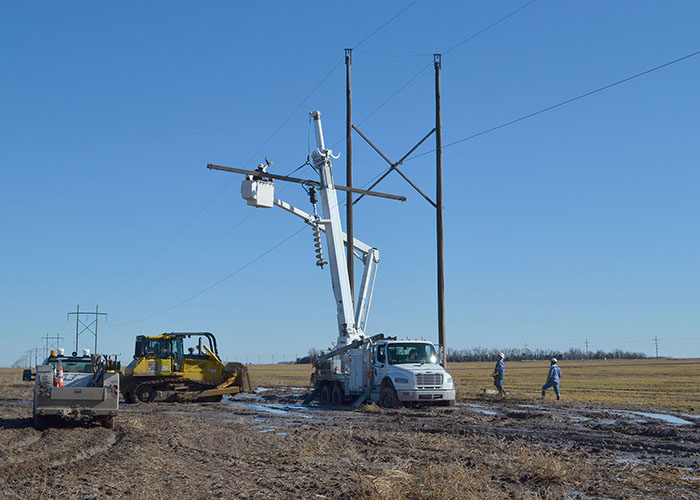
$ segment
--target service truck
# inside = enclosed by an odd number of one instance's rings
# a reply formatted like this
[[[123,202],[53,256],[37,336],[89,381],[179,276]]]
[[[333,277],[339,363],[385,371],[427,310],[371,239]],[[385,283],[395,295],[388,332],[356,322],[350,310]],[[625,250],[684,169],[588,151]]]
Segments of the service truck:
[[[333,348],[318,359],[312,378],[314,387],[304,403],[318,399],[321,406],[359,405],[366,401],[376,402],[385,407],[394,407],[406,404],[436,404],[452,406],[455,400],[454,380],[439,362],[442,358],[436,347],[430,341],[389,338],[383,335],[369,336],[365,334],[379,260],[379,250],[355,238],[349,244],[347,235],[342,229],[337,195],[332,173],[333,152],[325,147],[320,112],[312,111],[310,115],[314,123],[317,147],[311,156],[313,169],[319,176],[319,180],[305,180],[272,174],[267,170],[272,165],[268,160],[253,171],[208,165],[212,169],[246,174],[241,187],[242,195],[249,205],[260,208],[279,207],[301,218],[313,228],[317,265],[322,268],[325,264],[330,268],[331,282],[337,308],[338,337]],[[313,208],[313,215],[274,197],[274,183],[276,179],[304,184]],[[364,267],[360,290],[356,301],[351,289],[344,248],[348,244],[352,245],[353,255],[363,263]],[[340,186],[345,190],[386,197],[400,197]],[[328,261],[324,258],[320,235],[321,231],[325,233],[328,250]],[[323,218],[318,213],[317,204],[321,200]]]
[[[101,423],[105,428],[112,428],[119,408],[119,363],[114,359],[99,355],[91,355],[89,350],[84,350],[82,357],[75,354],[68,356],[52,351],[50,355],[36,370],[33,401],[33,420],[35,428],[42,429],[53,419],[86,423],[93,421]]]

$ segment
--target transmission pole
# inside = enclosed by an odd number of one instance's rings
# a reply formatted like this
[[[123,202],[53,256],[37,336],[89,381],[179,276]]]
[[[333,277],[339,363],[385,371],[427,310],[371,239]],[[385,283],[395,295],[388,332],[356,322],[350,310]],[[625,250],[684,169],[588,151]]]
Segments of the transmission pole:
[[[586,347],[586,358],[588,359],[590,357],[589,354],[589,341],[586,337],[585,343]]]
[[[77,356],[79,349],[79,335],[87,330],[95,336],[94,352],[96,353],[98,348],[98,322],[99,316],[107,316],[107,313],[100,313],[97,305],[95,312],[80,312],[78,304],[75,312],[68,313],[68,316],[72,315],[76,315],[76,327],[75,350]],[[81,320],[81,316],[94,316],[94,320],[88,324],[85,323]],[[84,326],[82,330],[80,330],[80,325]]]
[[[658,338],[656,335],[654,338],[656,354],[656,358],[658,359],[659,355],[659,351]]]
[[[352,106],[351,73],[352,49],[345,49],[346,77],[346,185],[352,189],[353,183],[352,132]],[[353,210],[353,202],[352,191],[346,191],[346,198],[347,202],[346,207],[347,252],[347,264],[350,292],[354,300],[354,233]]]
[[[47,332],[46,336],[41,338],[41,339],[46,341],[44,357],[48,357],[50,350],[50,348],[55,347],[57,351],[60,346],[59,341],[65,338],[57,334],[51,338]],[[55,340],[55,342],[51,342],[49,345],[49,340]]]
[[[443,213],[442,184],[442,150],[441,103],[440,84],[441,54],[434,54],[436,121],[435,125],[436,135],[436,202],[437,250],[437,282],[438,304],[438,343],[443,347],[443,356],[442,363],[446,369],[447,350],[445,332],[444,276]]]

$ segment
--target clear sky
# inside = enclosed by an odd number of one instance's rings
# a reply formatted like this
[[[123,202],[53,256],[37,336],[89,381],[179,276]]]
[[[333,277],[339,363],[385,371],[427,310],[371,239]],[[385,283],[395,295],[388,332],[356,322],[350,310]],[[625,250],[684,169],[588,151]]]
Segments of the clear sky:
[[[252,169],[267,156],[275,162],[272,172],[287,174],[306,161],[309,133],[308,110],[322,111],[327,144],[343,155],[335,163],[336,181],[344,184],[345,76],[343,48],[353,48],[353,122],[395,161],[435,126],[433,53],[442,53],[443,141],[446,145],[700,50],[700,2],[536,0],[504,20],[528,1],[402,1],[378,2],[171,2],[1,2],[0,7],[0,167],[0,319],[0,366],[10,365],[44,336],[60,334],[69,350],[74,350],[75,307],[109,314],[99,327],[101,350],[130,358],[135,335],[175,331],[213,331],[225,358],[253,362],[283,361],[329,345],[338,335],[329,273],[314,266],[312,232],[297,219],[278,209],[251,209],[239,196],[241,176],[206,170],[207,162]],[[447,342],[450,348],[495,347],[567,348],[624,349],[654,354],[653,337],[658,337],[660,355],[700,357],[700,130],[699,55],[531,118],[444,149],[444,184]],[[407,203],[366,198],[355,207],[355,236],[380,249],[381,258],[368,331],[437,341],[435,210],[394,173],[376,189],[408,196]],[[434,140],[430,138],[402,168],[422,188],[434,196]],[[354,141],[355,185],[363,186],[385,170],[386,164],[356,135]],[[312,210],[301,186],[278,184],[277,195],[307,211]],[[306,166],[294,175],[310,177],[314,172]],[[94,343],[83,333],[80,348]]]

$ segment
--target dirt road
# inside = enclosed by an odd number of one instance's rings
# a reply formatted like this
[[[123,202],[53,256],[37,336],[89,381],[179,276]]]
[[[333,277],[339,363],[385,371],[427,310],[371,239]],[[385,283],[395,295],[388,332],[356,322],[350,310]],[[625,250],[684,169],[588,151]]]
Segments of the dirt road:
[[[490,396],[458,403],[456,408],[382,410],[371,404],[355,411],[325,410],[300,406],[302,389],[279,388],[220,403],[123,405],[114,428],[61,426],[38,432],[31,427],[31,385],[3,377],[0,394],[0,498],[140,498],[145,499],[266,498],[559,498],[586,499],[609,498],[700,498],[700,419],[690,416],[643,415],[620,408],[605,410],[594,406],[550,401],[535,405],[516,399],[496,400]]]

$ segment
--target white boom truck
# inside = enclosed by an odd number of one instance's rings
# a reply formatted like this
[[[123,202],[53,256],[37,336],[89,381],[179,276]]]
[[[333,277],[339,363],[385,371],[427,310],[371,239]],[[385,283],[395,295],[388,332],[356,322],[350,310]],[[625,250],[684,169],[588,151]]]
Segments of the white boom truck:
[[[314,211],[313,216],[274,197],[273,175],[267,173],[268,164],[259,166],[254,175],[248,175],[241,185],[242,196],[251,206],[267,208],[277,206],[299,217],[313,227],[318,266],[323,267],[326,263],[330,266],[332,287],[337,307],[338,337],[335,347],[319,359],[313,376],[314,388],[305,403],[317,398],[321,406],[359,405],[366,401],[376,402],[385,407],[397,407],[403,404],[436,404],[454,406],[455,392],[453,379],[437,361],[441,358],[432,342],[400,340],[379,335],[369,338],[365,333],[379,258],[379,251],[353,237],[353,254],[365,264],[356,308],[350,285],[344,249],[348,242],[347,236],[342,230],[336,190],[332,174],[332,151],[325,148],[320,112],[314,111],[310,113],[314,121],[317,148],[312,154],[313,168],[319,174],[320,182],[315,182],[307,188]],[[328,262],[324,261],[320,240],[320,230],[325,232],[328,250]],[[316,204],[321,199],[323,218],[318,216]]]

